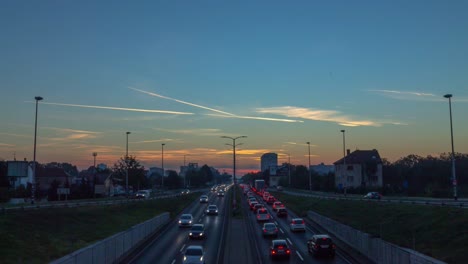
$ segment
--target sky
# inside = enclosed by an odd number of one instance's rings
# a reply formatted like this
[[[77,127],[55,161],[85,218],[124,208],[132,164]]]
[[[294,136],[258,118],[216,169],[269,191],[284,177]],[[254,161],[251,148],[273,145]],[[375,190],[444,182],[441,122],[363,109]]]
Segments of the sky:
[[[260,155],[270,152],[278,153],[278,161],[307,166],[310,141],[311,164],[331,164],[343,157],[343,129],[346,148],[352,150],[378,149],[381,157],[393,162],[410,154],[425,156],[451,152],[449,101],[443,95],[453,94],[451,101],[455,152],[468,153],[468,1],[344,1],[202,1],[69,1],[29,1],[3,0],[0,9],[0,160],[33,160],[36,95],[45,98],[38,104],[36,160],[41,163],[68,162],[83,170],[93,165],[93,152],[97,153],[96,162],[111,166],[125,154],[128,134],[128,152],[146,167],[161,167],[164,143],[164,168],[178,170],[184,161],[210,165],[229,174],[232,170],[232,140],[220,137],[247,136],[236,140],[237,174],[260,170]]]

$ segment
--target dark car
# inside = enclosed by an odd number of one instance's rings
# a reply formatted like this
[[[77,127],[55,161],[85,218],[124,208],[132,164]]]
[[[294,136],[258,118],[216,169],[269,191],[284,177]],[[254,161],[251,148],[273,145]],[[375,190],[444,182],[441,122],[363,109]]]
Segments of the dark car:
[[[314,255],[315,256],[327,256],[334,257],[335,253],[336,247],[332,240],[328,235],[322,234],[316,234],[318,235],[313,235],[307,242],[307,244],[308,252]]]
[[[263,226],[262,231],[263,237],[271,236],[278,237],[278,229],[276,225],[277,224],[271,223],[265,223]]]
[[[367,193],[364,197],[366,199],[376,199],[380,200],[382,197],[382,195],[380,193],[376,192],[371,192]]]
[[[269,196],[266,201],[268,205],[269,203],[270,205],[274,203],[276,200],[276,198],[272,196]]]
[[[191,228],[191,229],[189,233],[189,238],[194,239],[202,239],[206,237],[205,233],[204,226],[203,224],[194,224]]]
[[[270,256],[272,259],[279,258],[289,258],[291,253],[291,250],[290,250],[286,241],[286,240],[281,239],[279,240],[273,240],[270,249]]]
[[[279,208],[277,211],[277,216],[280,217],[287,217],[288,215],[288,213],[286,209],[284,208]]]

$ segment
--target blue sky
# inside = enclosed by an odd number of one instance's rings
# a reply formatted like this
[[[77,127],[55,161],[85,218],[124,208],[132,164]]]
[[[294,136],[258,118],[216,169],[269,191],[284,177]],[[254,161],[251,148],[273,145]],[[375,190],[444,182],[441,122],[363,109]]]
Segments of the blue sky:
[[[238,150],[238,165],[241,171],[259,170],[261,153],[279,152],[279,162],[285,162],[289,153],[293,164],[306,164],[308,151],[305,142],[311,141],[312,164],[331,163],[342,157],[342,129],[346,129],[346,146],[351,149],[378,149],[381,156],[393,161],[408,154],[435,155],[450,151],[450,139],[448,101],[442,97],[447,93],[453,94],[452,104],[455,148],[457,152],[467,153],[468,143],[468,33],[468,2],[463,1],[246,1],[140,1],[136,4],[129,1],[2,1],[0,12],[0,85],[3,99],[0,105],[0,159],[32,159],[34,128],[34,95],[45,97],[39,106],[38,147],[37,160],[41,162],[70,162],[84,169],[93,163],[91,152],[98,152],[97,160],[111,165],[125,153],[125,132],[130,130],[129,153],[136,156],[147,167],[161,165],[161,143],[165,143],[165,167],[176,169],[185,161],[214,166],[229,172],[232,165],[231,149],[220,136],[246,136]]]

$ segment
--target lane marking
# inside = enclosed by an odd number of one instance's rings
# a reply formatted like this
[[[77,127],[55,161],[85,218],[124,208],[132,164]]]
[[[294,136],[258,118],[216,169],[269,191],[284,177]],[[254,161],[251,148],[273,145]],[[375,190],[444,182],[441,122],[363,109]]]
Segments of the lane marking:
[[[280,227],[279,231],[280,229],[280,232],[284,234],[284,232]]]
[[[177,261],[174,259],[172,259],[174,260],[170,263],[173,264]]]
[[[274,222],[276,223],[274,224],[279,225],[277,221]]]
[[[184,249],[186,245],[185,243],[180,250],[181,253]]]
[[[288,239],[290,238],[286,238],[287,241],[292,245],[294,244]]]
[[[200,217],[199,222],[202,222],[202,219]]]
[[[296,253],[301,260],[302,261],[304,261],[303,257],[301,255],[297,250]]]

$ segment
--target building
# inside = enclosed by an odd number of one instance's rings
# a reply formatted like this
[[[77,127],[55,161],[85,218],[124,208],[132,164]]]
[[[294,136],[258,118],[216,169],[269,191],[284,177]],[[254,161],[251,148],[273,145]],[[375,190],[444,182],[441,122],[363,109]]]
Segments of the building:
[[[7,161],[7,177],[11,187],[15,189],[22,185],[27,188],[27,184],[32,182],[32,177],[33,173],[31,168],[32,162],[31,164],[27,161]]]
[[[266,153],[261,156],[261,172],[263,172],[266,170],[270,170],[270,167],[272,167],[276,168],[278,165],[278,155],[275,153]]]
[[[335,171],[335,166],[333,165],[326,165],[323,163],[316,165],[312,165],[310,169],[310,170],[315,172],[321,176],[324,176],[330,173],[334,173]]]
[[[368,188],[377,188],[383,186],[382,161],[377,150],[373,149],[374,150],[357,150],[351,153],[348,149],[346,156],[334,163],[335,169],[335,184],[338,189],[363,187]]]

